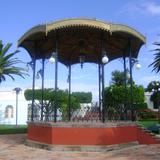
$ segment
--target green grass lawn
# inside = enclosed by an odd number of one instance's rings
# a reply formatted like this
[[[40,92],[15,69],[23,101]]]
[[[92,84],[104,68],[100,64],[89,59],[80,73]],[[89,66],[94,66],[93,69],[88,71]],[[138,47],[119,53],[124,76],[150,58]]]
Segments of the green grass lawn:
[[[20,125],[16,126],[14,125],[0,125],[0,134],[14,134],[27,133],[27,125]]]
[[[150,127],[149,128],[149,130],[156,134],[160,134],[160,133],[159,129],[157,125],[158,123],[160,126],[160,123],[157,121],[159,120],[140,120],[142,121],[138,121],[138,125],[139,124],[145,127],[146,128]]]
[[[138,121],[138,124],[142,125],[147,128],[148,127],[149,127],[153,125],[158,124],[158,120],[142,120]]]

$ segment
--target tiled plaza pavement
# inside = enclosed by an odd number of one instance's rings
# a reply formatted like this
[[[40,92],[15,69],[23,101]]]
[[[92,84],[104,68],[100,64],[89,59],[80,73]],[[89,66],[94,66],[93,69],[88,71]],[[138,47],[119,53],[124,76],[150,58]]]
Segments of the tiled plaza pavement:
[[[104,153],[105,152],[65,152],[49,151],[41,149],[32,148],[24,145],[25,139],[26,139],[26,135],[22,134],[16,135],[0,135],[0,160],[51,160],[160,160],[160,145],[137,145],[132,147],[126,148],[124,148],[120,150],[109,151]]]

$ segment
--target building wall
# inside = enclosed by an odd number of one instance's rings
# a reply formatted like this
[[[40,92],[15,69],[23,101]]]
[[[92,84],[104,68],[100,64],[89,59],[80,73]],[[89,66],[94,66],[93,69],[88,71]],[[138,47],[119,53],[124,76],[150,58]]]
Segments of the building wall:
[[[81,103],[80,105],[80,109],[75,110],[73,114],[73,116],[79,116],[84,117],[86,113],[86,112],[91,110],[92,104],[90,103]]]
[[[152,101],[150,101],[150,98],[152,94],[152,92],[145,92],[145,101],[148,105],[148,108],[154,111],[158,111],[158,109],[154,109],[154,106]]]
[[[0,124],[16,124],[16,93],[12,91],[0,91]],[[24,96],[24,92],[23,91],[19,93],[18,98],[18,114],[17,119],[18,117],[18,124],[26,124],[27,120],[27,111],[28,105],[27,101],[26,101]],[[10,107],[7,113],[6,108],[7,106],[11,106],[13,107],[13,111]],[[12,114],[14,115],[11,115]]]
[[[148,106],[149,109],[153,109],[153,103],[154,102],[150,101],[151,94],[153,94],[149,92],[145,92],[145,101],[148,105]]]

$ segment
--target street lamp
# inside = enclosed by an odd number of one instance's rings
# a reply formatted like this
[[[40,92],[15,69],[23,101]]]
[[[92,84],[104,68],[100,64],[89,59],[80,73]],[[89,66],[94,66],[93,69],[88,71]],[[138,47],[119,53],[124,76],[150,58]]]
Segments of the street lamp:
[[[141,68],[141,64],[139,63],[137,59],[133,58],[131,58],[131,69],[133,69],[134,65],[136,69],[139,70]],[[129,74],[129,69],[127,67],[126,71],[126,75],[129,80],[131,77],[130,72]]]
[[[54,51],[49,59],[49,61],[51,64],[55,63],[55,61],[56,53]]]
[[[12,90],[16,92],[16,127],[18,124],[18,95],[20,92],[21,90],[22,92],[22,89],[18,87],[17,87]]]
[[[102,56],[103,54],[102,61],[103,65],[104,64],[108,63],[109,59],[106,54],[106,51],[102,51]]]
[[[26,64],[27,70],[28,72],[29,70],[30,66],[31,67],[33,71],[34,65],[33,61],[31,61]]]
[[[132,69],[135,64],[136,69],[140,69],[141,67],[141,66],[137,59],[135,58],[131,58],[131,65]]]
[[[136,69],[140,69],[141,67],[141,66],[136,58],[132,58],[130,54],[129,62],[130,64],[130,77],[129,75],[130,79],[130,90],[131,102],[131,106],[130,104],[131,108],[131,118],[133,122],[135,119],[134,115],[133,100],[133,83],[132,70],[135,65]]]
[[[38,79],[43,76],[43,70],[41,69],[37,72],[36,77],[36,79]]]

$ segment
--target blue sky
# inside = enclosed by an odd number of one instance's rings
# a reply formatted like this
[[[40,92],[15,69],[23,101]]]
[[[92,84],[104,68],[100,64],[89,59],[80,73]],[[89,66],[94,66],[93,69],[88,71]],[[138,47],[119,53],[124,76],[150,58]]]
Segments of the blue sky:
[[[0,30],[0,38],[5,44],[8,42],[14,43],[10,51],[12,51],[16,49],[18,39],[28,30],[35,25],[50,22],[67,18],[75,18],[79,17],[90,18],[95,18],[99,20],[110,22],[118,23],[127,25],[134,28],[138,31],[145,35],[147,39],[147,43],[140,50],[138,59],[142,66],[140,70],[133,69],[133,77],[136,83],[136,84],[143,85],[145,88],[149,82],[153,80],[159,80],[159,76],[156,74],[151,72],[152,68],[148,68],[148,65],[154,60],[153,52],[149,51],[155,47],[151,44],[156,41],[160,41],[158,34],[160,34],[160,0],[22,0],[13,0],[15,1],[7,0],[1,0],[1,4],[0,15],[1,19]],[[98,92],[98,78],[97,65],[93,64],[84,64],[84,68],[80,70],[80,65],[79,64],[72,66],[72,91],[92,91],[93,93],[94,100],[98,99],[97,98]],[[0,90],[10,90],[15,87],[30,88],[32,83],[32,76],[22,79],[16,76],[16,81],[12,82],[8,77],[7,81],[1,84]],[[122,60],[118,59],[111,62],[105,66],[105,79],[106,87],[109,83],[111,78],[111,72],[117,69],[122,71],[123,67]],[[54,87],[54,66],[46,62],[45,87]],[[68,71],[66,67],[60,64],[59,67],[59,82],[58,87],[63,89],[68,87],[67,80]],[[31,60],[27,52],[23,48],[19,48],[20,52],[17,56],[20,59],[25,62],[29,62]],[[41,80],[39,78],[36,82],[36,86],[40,87]],[[37,70],[40,69],[40,64],[39,62]],[[32,75],[31,69],[29,74]],[[21,66],[25,66],[24,64]]]

